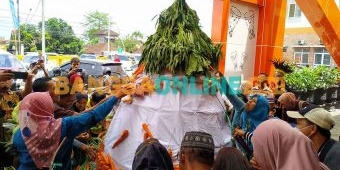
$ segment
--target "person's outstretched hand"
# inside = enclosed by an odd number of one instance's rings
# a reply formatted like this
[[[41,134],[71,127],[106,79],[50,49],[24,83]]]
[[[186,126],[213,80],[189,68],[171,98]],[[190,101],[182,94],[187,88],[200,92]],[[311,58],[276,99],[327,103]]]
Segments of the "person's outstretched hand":
[[[120,90],[119,91],[115,96],[118,98],[121,98],[127,95],[130,95],[135,93],[136,89],[136,84],[132,83],[127,83],[129,84],[122,85]]]

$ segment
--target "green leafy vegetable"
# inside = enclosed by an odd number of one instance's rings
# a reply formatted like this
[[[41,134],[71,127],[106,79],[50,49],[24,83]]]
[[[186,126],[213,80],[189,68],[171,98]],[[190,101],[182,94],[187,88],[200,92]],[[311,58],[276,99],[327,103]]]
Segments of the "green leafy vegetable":
[[[199,23],[199,19],[195,11],[191,9],[184,0],[175,0],[175,2],[167,9],[161,13],[158,19],[156,33],[150,36],[145,43],[145,47],[142,53],[142,58],[140,63],[144,63],[146,72],[153,74],[161,74],[166,70],[167,70],[174,74],[178,74],[183,73],[188,76],[198,75],[202,74],[206,75],[210,75],[209,66],[216,68],[218,64],[218,62],[221,52],[221,44],[213,45],[211,40],[200,28]]]

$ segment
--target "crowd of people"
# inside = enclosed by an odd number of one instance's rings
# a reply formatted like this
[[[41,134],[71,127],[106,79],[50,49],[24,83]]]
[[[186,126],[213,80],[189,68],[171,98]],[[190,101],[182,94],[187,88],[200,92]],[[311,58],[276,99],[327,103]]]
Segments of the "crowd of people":
[[[326,169],[336,170],[340,169],[340,142],[332,139],[330,131],[335,125],[335,121],[327,110],[307,102],[298,100],[292,92],[285,92],[279,95],[275,95],[266,81],[265,74],[261,74],[254,84],[247,82],[242,84],[240,96],[232,90],[228,84],[225,88],[228,112],[233,135],[233,145],[220,148],[215,148],[213,136],[205,132],[195,131],[186,132],[182,140],[180,151],[174,158],[162,144],[156,138],[150,138],[146,140],[137,148],[132,166],[133,170],[150,169],[177,169],[176,164],[183,170],[251,170],[285,170],[298,169],[315,170]],[[130,94],[138,88],[135,84],[130,83],[123,85],[122,89],[131,93],[119,91],[114,94],[106,93],[102,88],[89,91],[84,84],[84,76],[79,71],[79,59],[74,57],[71,61],[71,67],[66,76],[69,81],[68,87],[78,90],[70,90],[65,94],[58,94],[56,88],[56,80],[49,77],[44,68],[43,62],[33,64],[25,81],[25,90],[14,91],[10,89],[14,75],[10,70],[0,70],[0,138],[1,142],[0,167],[12,166],[18,169],[50,169],[51,167],[59,169],[73,169],[84,163],[85,159],[95,159],[96,148],[90,144],[92,139],[104,137],[107,126],[105,119],[113,109],[114,105],[127,94]],[[17,126],[9,130],[2,126],[10,121]],[[42,77],[35,77],[38,72],[43,72]],[[103,75],[110,75],[109,69]],[[8,154],[11,150],[16,154]],[[103,82],[109,85],[113,82]]]

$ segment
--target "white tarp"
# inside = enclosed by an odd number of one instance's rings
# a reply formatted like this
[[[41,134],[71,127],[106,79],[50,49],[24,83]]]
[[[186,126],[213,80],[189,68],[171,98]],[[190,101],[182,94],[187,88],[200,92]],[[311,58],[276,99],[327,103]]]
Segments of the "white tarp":
[[[110,154],[116,163],[116,165],[125,169],[131,169],[136,149],[143,142],[144,132],[142,128],[142,124],[145,123],[149,125],[149,128],[155,138],[156,138],[167,148],[172,148],[174,158],[180,148],[180,145],[185,132],[190,131],[202,131],[212,134],[216,147],[222,147],[229,143],[231,138],[230,131],[228,125],[225,121],[224,114],[224,109],[222,106],[223,101],[215,95],[210,95],[180,94],[181,93],[174,94],[171,92],[165,95],[159,94],[155,92],[151,96],[147,96],[143,99],[134,98],[133,103],[129,105],[122,102],[117,110],[108,130],[104,141],[105,147],[105,152]],[[129,130],[129,136],[117,147],[113,149],[112,148],[113,143],[118,139],[124,130]]]

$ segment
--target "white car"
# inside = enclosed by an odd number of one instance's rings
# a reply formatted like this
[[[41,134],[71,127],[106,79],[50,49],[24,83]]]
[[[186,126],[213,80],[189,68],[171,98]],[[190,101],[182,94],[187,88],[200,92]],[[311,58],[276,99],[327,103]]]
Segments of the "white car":
[[[27,72],[27,68],[25,66],[17,57],[10,53],[9,52],[0,50],[0,69],[3,70],[9,70],[23,72]],[[23,89],[25,84],[23,80],[21,79],[15,79],[12,88],[12,90]]]
[[[119,58],[121,63],[122,63],[123,69],[126,71],[130,71],[130,67],[132,66],[132,62],[129,57],[125,55],[117,54]],[[114,60],[114,55],[109,55],[108,58],[110,60]]]
[[[23,58],[23,62],[26,67],[27,68],[29,69],[30,64],[31,64],[38,61],[39,59],[39,53],[35,52],[34,53],[30,53],[26,54]],[[48,58],[45,58],[45,67],[47,71],[50,71],[50,68],[53,68],[53,63],[50,63],[48,60]],[[48,53],[45,54],[49,55]],[[52,54],[51,56],[54,54],[50,53]]]

